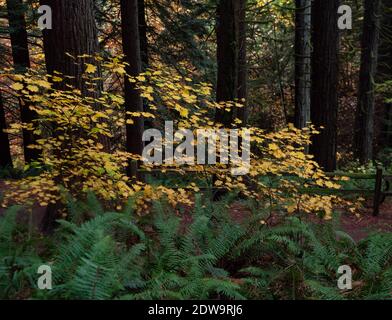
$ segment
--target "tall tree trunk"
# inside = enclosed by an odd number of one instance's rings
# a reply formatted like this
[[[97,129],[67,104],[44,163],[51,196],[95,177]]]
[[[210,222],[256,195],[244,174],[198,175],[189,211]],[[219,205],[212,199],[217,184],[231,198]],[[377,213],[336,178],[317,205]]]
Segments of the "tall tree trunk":
[[[87,87],[82,79],[84,69],[83,62],[87,59],[79,59],[78,56],[84,55],[88,55],[92,56],[99,53],[99,46],[94,11],[94,0],[40,0],[41,5],[49,5],[52,9],[52,13],[53,25],[51,30],[47,29],[43,31],[44,41],[44,47],[47,72],[52,75],[56,71],[68,76],[72,77],[67,83],[87,94]],[[67,55],[69,54],[76,58],[76,61]]]
[[[318,127],[323,127],[320,134],[313,137],[310,152],[321,167],[328,171],[336,170],[337,129],[338,89],[339,32],[337,23],[338,19],[338,9],[340,2],[339,0],[314,0],[312,11],[313,44],[312,65],[311,114],[311,119],[313,124]]]
[[[97,89],[93,91],[89,90],[90,85],[86,83],[83,77],[85,67],[84,62],[98,64],[92,57],[99,54],[100,50],[98,40],[98,33],[95,19],[94,4],[94,0],[40,0],[40,5],[49,5],[52,9],[52,16],[53,22],[52,29],[47,29],[43,30],[45,59],[47,72],[53,75],[55,71],[59,72],[65,76],[64,82],[54,84],[54,88],[65,90],[69,89],[68,85],[80,90],[86,96],[99,98],[103,87],[102,81],[96,81]],[[110,138],[101,135],[99,139],[106,151],[110,151]],[[101,77],[100,68],[98,65],[94,77]],[[97,104],[95,109],[100,109],[101,105]],[[83,55],[88,57],[80,58]]]
[[[25,14],[24,16],[25,10],[23,0],[7,0],[7,6],[9,25],[13,60],[16,73],[25,73],[30,66],[30,61],[28,43],[28,36],[26,27]],[[26,162],[28,163],[35,160],[39,157],[40,153],[37,149],[31,149],[27,146],[36,144],[37,137],[32,132],[27,130],[23,130],[23,137],[24,157]],[[23,123],[32,123],[37,116],[35,112],[30,109],[28,101],[19,101],[20,107],[21,119]]]
[[[296,0],[295,29],[295,126],[300,129],[306,127],[307,123],[311,121],[310,115],[311,93],[311,53],[312,49],[311,38],[311,4],[312,0]]]
[[[230,101],[234,101],[237,97],[240,89],[238,85],[239,70],[238,66],[239,62],[238,43],[240,40],[238,34],[241,25],[238,23],[240,11],[240,1],[236,0],[219,0],[217,5],[216,20],[217,54],[217,64],[218,66],[217,77],[216,100],[218,103]],[[223,108],[216,110],[215,117],[215,122],[223,124],[225,128],[231,127],[233,122],[234,110],[227,111]],[[219,190],[214,195],[214,200],[217,200],[228,191],[226,190]],[[213,175],[212,179],[214,184],[217,178]]]
[[[88,86],[82,78],[85,66],[82,62],[95,62],[90,58],[78,58],[78,56],[87,55],[92,56],[99,53],[99,46],[94,11],[94,0],[40,0],[40,5],[49,5],[52,10],[52,18],[53,22],[52,29],[47,29],[43,31],[45,57],[47,72],[52,75],[56,71],[61,73],[66,77],[64,82],[60,84],[56,83],[55,86],[57,89],[68,90],[67,84],[80,90],[84,95],[98,98],[100,94],[102,83],[98,83],[98,88],[93,92],[88,91]],[[58,212],[61,207],[61,203],[55,205],[50,204],[47,210],[41,226],[43,232],[48,233],[53,231]],[[105,136],[100,138],[100,142],[104,145],[106,150],[110,150],[110,140]],[[97,68],[96,77],[100,75],[99,67]],[[102,106],[97,105],[97,110]],[[66,54],[70,54],[74,59]]]
[[[238,0],[239,4],[238,5],[237,21],[238,29],[238,41],[237,39],[238,47],[238,76],[237,93],[237,97],[241,102],[244,107],[238,110],[238,118],[246,125],[248,118],[247,93],[248,68],[247,65],[247,31],[246,12],[247,0]]]
[[[141,52],[142,70],[145,71],[149,64],[148,51],[147,29],[146,13],[145,0],[138,0],[138,8],[139,28],[140,50]]]
[[[146,11],[146,7],[145,0],[138,0],[138,7],[139,29],[140,48],[141,54],[141,63],[142,71],[145,72],[149,66],[148,45],[147,30]],[[153,120],[149,118],[144,119],[144,124],[145,128],[154,128]],[[143,107],[146,112],[151,112],[148,101],[147,99],[143,98]]]
[[[381,30],[377,72],[377,82],[382,83],[392,80],[392,0],[382,0],[382,17],[380,29]],[[392,103],[384,102],[384,111],[382,127],[380,134],[379,140],[381,148],[392,148]]]
[[[364,16],[362,40],[361,48],[362,48],[360,75],[359,85],[358,102],[356,113],[355,142],[356,155],[360,159],[361,163],[366,163],[373,158],[374,119],[375,104],[374,89],[374,85],[377,68],[379,40],[380,16],[381,0],[364,0]]]
[[[1,91],[0,93],[0,167],[12,167],[12,159],[10,149],[10,142],[9,144],[8,134],[3,131],[7,129],[6,122],[5,113]]]
[[[125,59],[128,64],[126,70],[130,76],[136,76],[141,73],[142,68],[141,65],[140,38],[139,40],[138,4],[138,0],[121,0],[122,37],[123,51],[125,55]],[[144,145],[142,139],[144,127],[144,122],[142,118],[135,118],[133,124],[127,124],[127,137],[126,147],[127,151],[138,156],[142,154]],[[125,99],[126,111],[131,112],[143,112],[143,102],[140,93],[126,76],[125,81]],[[130,176],[137,176],[137,172],[136,167],[131,165],[128,172]]]
[[[220,0],[217,7],[217,60],[218,66],[217,85],[216,96],[217,102],[234,101],[237,95],[237,67],[238,63],[237,48],[236,24],[235,20],[237,0]],[[231,125],[233,116],[233,109],[229,113],[223,109],[216,110],[215,121],[221,123],[228,127]]]

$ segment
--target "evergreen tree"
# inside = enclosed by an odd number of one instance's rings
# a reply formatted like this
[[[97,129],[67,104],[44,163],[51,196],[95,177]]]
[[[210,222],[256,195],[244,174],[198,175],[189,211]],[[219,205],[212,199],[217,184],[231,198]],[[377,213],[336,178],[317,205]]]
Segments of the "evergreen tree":
[[[10,39],[11,37],[12,54],[15,71],[18,73],[25,73],[30,66],[30,59],[28,43],[28,37],[25,16],[25,8],[22,0],[7,0],[7,4]],[[24,157],[26,162],[28,163],[37,159],[40,154],[37,149],[32,149],[28,146],[36,144],[37,137],[31,132],[25,129],[23,131],[23,137]],[[30,105],[28,101],[19,101],[20,108],[21,120],[24,123],[32,123],[37,116],[36,116],[35,112],[30,109]]]
[[[374,90],[374,86],[377,69],[377,64],[379,41],[380,17],[381,0],[364,0],[364,15],[363,30],[361,46],[362,49],[358,99],[358,103],[356,113],[355,142],[356,154],[362,163],[366,163],[373,158],[374,119],[375,103]]]
[[[312,15],[312,20],[313,36],[312,40],[313,48],[312,60],[311,115],[312,124],[321,129],[321,133],[313,138],[312,144],[310,148],[310,153],[314,155],[316,161],[327,171],[332,171],[336,170],[337,134],[338,87],[339,42],[338,15],[339,0],[316,0],[313,2]]]

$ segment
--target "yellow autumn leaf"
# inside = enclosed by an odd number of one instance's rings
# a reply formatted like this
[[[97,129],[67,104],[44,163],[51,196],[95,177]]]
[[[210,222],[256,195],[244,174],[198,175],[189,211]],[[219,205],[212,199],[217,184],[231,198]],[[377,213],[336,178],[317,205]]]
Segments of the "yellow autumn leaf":
[[[179,111],[181,116],[186,118],[187,116],[188,118],[189,112],[187,109],[183,108]]]
[[[51,83],[47,81],[42,80],[38,80],[37,82],[36,80],[36,84],[44,88],[49,89],[51,88]]]
[[[284,158],[285,156],[285,154],[280,150],[278,149],[273,151],[273,156],[278,159]]]
[[[223,182],[219,180],[218,180],[216,181],[215,182],[215,186],[219,186],[223,185]]]
[[[85,72],[88,73],[95,73],[97,69],[97,67],[91,64],[86,64],[86,68]]]
[[[39,90],[39,88],[37,86],[33,85],[28,85],[27,88],[29,91],[34,92],[38,92]]]
[[[290,214],[294,213],[297,209],[297,205],[295,204],[293,204],[287,207],[287,212]]]
[[[113,70],[113,71],[121,75],[124,75],[126,72],[124,68],[122,67],[118,67]]]
[[[329,188],[339,189],[340,187],[340,185],[336,184],[332,183],[334,182],[328,181],[326,183],[325,181],[325,186]]]
[[[61,82],[63,79],[62,78],[57,76],[53,76],[52,78],[53,82]]]
[[[15,83],[10,87],[13,89],[17,91],[19,91],[23,89],[24,88],[23,84],[19,83]]]

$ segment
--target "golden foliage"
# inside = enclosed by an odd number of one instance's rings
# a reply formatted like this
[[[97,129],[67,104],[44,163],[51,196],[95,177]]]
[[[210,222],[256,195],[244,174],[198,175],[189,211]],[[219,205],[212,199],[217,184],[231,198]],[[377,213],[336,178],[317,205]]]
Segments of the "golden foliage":
[[[148,70],[136,77],[128,77],[136,85],[143,97],[149,101],[149,112],[128,114],[128,120],[123,110],[124,98],[120,95],[104,91],[97,97],[84,96],[79,90],[70,87],[65,91],[55,89],[55,83],[64,81],[60,73],[52,77],[31,73],[22,76],[9,73],[0,76],[12,78],[14,82],[11,87],[22,101],[30,101],[29,105],[39,116],[35,123],[12,125],[10,132],[19,132],[23,127],[40,136],[37,145],[28,146],[42,151],[42,157],[33,165],[42,169],[41,174],[16,181],[8,181],[9,190],[5,195],[3,206],[18,202],[25,205],[37,202],[43,206],[63,200],[66,193],[78,198],[91,191],[111,206],[119,209],[126,203],[129,197],[136,196],[140,210],[146,210],[148,202],[166,196],[172,205],[180,203],[191,204],[192,194],[201,190],[195,183],[178,190],[160,186],[156,187],[128,178],[124,171],[130,161],[140,160],[140,156],[117,150],[108,152],[100,142],[101,137],[113,138],[113,132],[124,132],[125,125],[133,122],[132,118],[142,117],[154,119],[156,127],[162,126],[163,119],[174,119],[175,128],[202,129],[224,128],[213,120],[214,111],[219,108],[235,112],[242,107],[240,101],[217,103],[213,100],[211,85],[204,83],[196,84],[189,78],[177,75],[170,70]],[[344,202],[338,197],[305,193],[304,189],[317,187],[335,189],[340,187],[338,181],[327,177],[310,155],[304,154],[305,146],[310,145],[310,136],[318,133],[312,126],[301,131],[291,125],[277,132],[267,133],[257,128],[250,128],[252,148],[250,171],[247,176],[231,176],[228,164],[181,166],[176,165],[144,166],[145,170],[159,169],[163,172],[170,170],[184,176],[191,171],[197,176],[207,179],[214,175],[214,187],[237,191],[266,203],[272,209],[285,210],[290,214],[297,212],[323,212],[326,218],[330,218],[335,205]],[[118,57],[100,64],[105,72],[125,76],[125,66]],[[97,90],[95,83],[101,79],[91,78],[98,67],[86,63],[84,78],[91,90]],[[232,127],[241,128],[241,120],[235,119]]]

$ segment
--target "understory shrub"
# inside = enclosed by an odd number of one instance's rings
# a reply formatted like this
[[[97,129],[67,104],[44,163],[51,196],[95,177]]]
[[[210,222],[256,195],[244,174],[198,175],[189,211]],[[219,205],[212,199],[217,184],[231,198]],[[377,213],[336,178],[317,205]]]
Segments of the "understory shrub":
[[[390,299],[392,287],[392,234],[375,234],[357,243],[339,229],[338,218],[331,221],[309,222],[304,216],[283,217],[283,221],[275,226],[266,223],[268,211],[248,201],[242,203],[245,214],[241,217],[233,218],[230,209],[235,198],[230,194],[216,203],[197,195],[194,207],[183,208],[183,212],[174,212],[167,200],[155,201],[150,215],[138,215],[135,211],[135,200],[131,199],[123,212],[106,212],[96,197],[91,195],[88,203],[69,202],[70,220],[60,222],[60,226],[51,237],[44,238],[24,225],[17,222],[17,214],[21,207],[11,207],[0,220],[0,296],[5,299],[20,298],[47,299]],[[43,264],[51,266],[53,277],[53,290],[39,290],[37,286],[37,267]],[[353,271],[353,290],[342,291],[337,288],[338,268],[342,265],[349,265]]]

